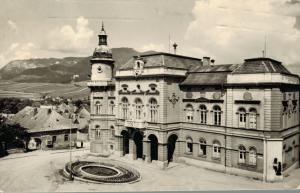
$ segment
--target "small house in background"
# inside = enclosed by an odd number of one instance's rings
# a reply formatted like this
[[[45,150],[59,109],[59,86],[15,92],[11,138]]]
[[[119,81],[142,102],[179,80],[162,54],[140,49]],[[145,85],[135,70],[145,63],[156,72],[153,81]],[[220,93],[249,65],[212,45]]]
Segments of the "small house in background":
[[[89,131],[90,115],[90,114],[86,106],[82,105],[79,109],[77,109],[75,113],[76,117],[74,123],[77,124],[78,124],[77,137],[77,142],[76,140],[77,147],[82,147],[87,145],[84,144],[88,143],[89,139],[88,135]]]
[[[77,132],[79,124],[74,123],[73,119],[68,119],[64,117],[57,112],[52,107],[46,108],[47,107],[40,108],[27,106],[16,114],[8,123],[15,124],[20,124],[22,127],[27,128],[30,135],[30,140],[28,146],[29,149],[61,149],[69,147],[70,139],[73,147],[77,139]]]
[[[56,107],[56,111],[61,115],[66,118],[70,118],[73,113],[74,115],[75,111],[76,113],[77,107],[71,103],[67,104],[66,103],[62,103]]]

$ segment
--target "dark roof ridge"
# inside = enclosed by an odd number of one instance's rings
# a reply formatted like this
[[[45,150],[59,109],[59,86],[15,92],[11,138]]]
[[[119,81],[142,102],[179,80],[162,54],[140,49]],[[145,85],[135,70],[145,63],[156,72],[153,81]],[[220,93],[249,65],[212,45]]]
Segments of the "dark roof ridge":
[[[263,60],[267,60],[278,64],[282,64],[282,62],[271,58],[265,57],[259,57],[255,58],[250,58],[243,60],[246,62],[256,61],[261,60],[259,61]]]
[[[181,55],[168,53],[164,52],[159,52],[155,53],[145,54],[138,55],[142,57],[144,56],[145,57],[150,56],[163,55],[177,57],[196,60],[202,61],[202,60],[201,58],[197,58],[188,56]],[[137,57],[136,55],[135,57]]]

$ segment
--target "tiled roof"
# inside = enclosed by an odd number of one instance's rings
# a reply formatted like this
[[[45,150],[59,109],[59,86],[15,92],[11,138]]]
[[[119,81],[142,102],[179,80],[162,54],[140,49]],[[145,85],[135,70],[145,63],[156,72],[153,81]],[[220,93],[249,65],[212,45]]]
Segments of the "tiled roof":
[[[144,66],[145,68],[150,67],[165,67],[174,68],[185,69],[189,69],[194,66],[199,66],[203,65],[201,59],[189,57],[178,55],[159,52],[161,53],[157,53],[145,55],[141,55],[140,57],[144,59],[146,61]],[[126,63],[119,68],[119,70],[122,70],[131,69],[134,67],[134,63],[136,59],[133,57]]]
[[[10,123],[19,124],[23,127],[28,129],[28,132],[32,133],[33,132],[37,132],[50,131],[68,129],[73,128],[77,128],[78,126],[74,124],[71,124],[71,119],[67,119],[62,116],[54,110],[52,109],[43,108],[25,107],[24,109],[20,111],[11,119]]]
[[[226,83],[227,79],[227,74],[230,73],[240,65],[237,64],[225,64],[221,65],[212,65],[198,66],[191,68],[186,79],[180,84],[182,85],[220,85]]]
[[[278,73],[291,74],[291,72],[281,64],[282,63],[273,59],[267,58],[254,58],[252,59],[246,59],[244,63],[242,64],[237,68],[233,71],[233,74],[241,74],[260,73]]]
[[[227,79],[227,76],[228,72],[218,72],[214,73],[210,72],[208,73],[190,73],[187,77],[180,85],[220,85],[226,83]]]
[[[237,66],[238,68],[238,64],[223,64],[221,65],[214,65],[196,66],[190,69],[190,72],[232,72]]]

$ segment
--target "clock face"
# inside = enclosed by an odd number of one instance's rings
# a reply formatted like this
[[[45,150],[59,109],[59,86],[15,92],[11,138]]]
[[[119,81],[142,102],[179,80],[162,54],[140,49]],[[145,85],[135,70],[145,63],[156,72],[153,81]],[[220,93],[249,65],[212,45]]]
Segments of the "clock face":
[[[99,66],[98,65],[97,70],[100,74],[102,71],[102,70],[101,66]]]

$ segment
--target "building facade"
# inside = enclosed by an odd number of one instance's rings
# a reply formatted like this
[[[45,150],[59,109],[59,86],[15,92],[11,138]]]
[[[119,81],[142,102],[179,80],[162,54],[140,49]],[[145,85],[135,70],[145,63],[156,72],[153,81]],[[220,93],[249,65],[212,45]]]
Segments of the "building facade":
[[[268,181],[282,180],[284,175],[293,169],[299,166],[299,77],[290,72],[278,61],[268,58],[255,58],[247,59],[241,64],[216,65],[209,57],[195,58],[167,53],[156,53],[134,57],[121,66],[115,69],[112,53],[107,44],[107,35],[103,26],[99,35],[99,43],[93,54],[91,61],[91,79],[88,83],[91,93],[91,118],[89,135],[91,139],[91,151],[107,156],[113,153],[133,159],[142,159],[146,162],[156,161],[166,167],[171,162],[183,162],[223,172],[247,176]]]

